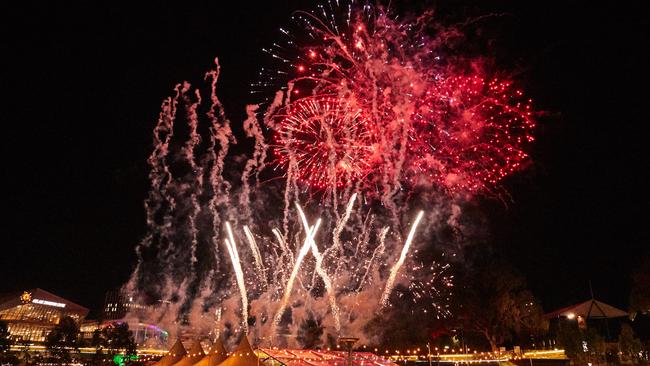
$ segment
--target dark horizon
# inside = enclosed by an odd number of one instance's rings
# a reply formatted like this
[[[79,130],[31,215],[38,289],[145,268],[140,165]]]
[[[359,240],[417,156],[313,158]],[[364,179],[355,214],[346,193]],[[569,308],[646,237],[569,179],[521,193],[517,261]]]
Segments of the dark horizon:
[[[101,308],[105,292],[125,284],[135,264],[135,246],[145,234],[143,202],[147,191],[147,158],[151,148],[151,135],[162,99],[171,94],[174,85],[185,80],[197,85],[218,56],[222,69],[217,91],[234,126],[245,120],[245,105],[253,102],[248,87],[264,61],[260,48],[267,46],[295,9],[312,9],[314,2],[295,0],[272,5],[245,3],[126,8],[114,4],[25,6],[8,12],[14,21],[3,26],[7,37],[1,79],[6,91],[5,106],[4,176],[9,184],[0,261],[0,293],[38,287],[90,308],[95,316]],[[537,140],[532,152],[532,166],[504,182],[511,199],[505,204],[495,198],[480,203],[489,220],[489,240],[522,272],[546,311],[588,299],[590,279],[597,299],[625,309],[630,286],[629,275],[644,254],[648,255],[649,231],[645,218],[648,159],[645,142],[647,57],[648,19],[641,6],[583,3],[566,6],[561,1],[532,4],[503,0],[487,4],[477,1],[429,1],[442,20],[496,13],[503,20],[495,33],[494,49],[514,65],[537,109],[545,112],[538,122]],[[402,1],[399,9],[415,7],[416,1]],[[249,143],[239,134],[243,149]]]

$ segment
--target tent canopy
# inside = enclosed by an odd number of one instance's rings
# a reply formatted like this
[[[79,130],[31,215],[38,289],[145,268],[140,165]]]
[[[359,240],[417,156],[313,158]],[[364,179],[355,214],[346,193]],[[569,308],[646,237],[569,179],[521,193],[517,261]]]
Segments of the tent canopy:
[[[571,318],[575,316],[580,316],[586,319],[603,319],[623,317],[628,315],[628,313],[612,306],[594,299],[590,299],[590,300],[577,304],[554,311],[545,315],[548,319],[563,316]]]
[[[252,348],[246,336],[244,335],[241,340],[239,345],[224,361],[219,364],[219,366],[259,366],[259,362],[258,358],[256,354]]]
[[[197,339],[192,345],[187,353],[180,361],[176,362],[173,366],[192,366],[203,358],[205,354],[203,350],[199,341]]]
[[[227,358],[227,354],[224,345],[219,338],[213,345],[206,356],[204,357],[198,362],[193,365],[197,366],[216,366],[223,362]]]
[[[166,355],[161,359],[152,366],[171,366],[181,360],[187,353],[179,338],[170,350],[167,355]]]

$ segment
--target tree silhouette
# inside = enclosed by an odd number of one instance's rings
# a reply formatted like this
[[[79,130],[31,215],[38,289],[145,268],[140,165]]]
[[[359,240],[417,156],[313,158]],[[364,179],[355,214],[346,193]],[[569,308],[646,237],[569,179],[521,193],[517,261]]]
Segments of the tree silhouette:
[[[630,296],[630,309],[633,314],[638,312],[641,313],[650,313],[650,290],[650,255],[646,255],[642,258],[640,266],[632,273],[632,286]]]
[[[17,357],[9,352],[10,351],[10,347],[13,343],[10,336],[7,323],[3,321],[0,321],[0,365],[16,365],[20,362]]]
[[[641,355],[644,350],[644,346],[640,339],[636,337],[632,328],[629,324],[623,323],[621,326],[621,331],[619,337],[619,345],[620,355],[623,360],[627,362],[631,361],[638,364],[641,360]]]
[[[46,347],[51,356],[53,356],[58,362],[65,363],[69,363],[71,360],[71,350],[78,354],[79,350],[79,328],[73,318],[67,316],[62,318],[52,331],[46,336]]]
[[[603,338],[595,328],[589,328],[584,330],[579,328],[575,321],[560,320],[556,338],[559,346],[565,351],[565,354],[577,364],[597,363],[605,360],[604,356],[605,352],[605,342]]]
[[[104,350],[106,350],[108,356],[112,358],[115,354],[136,355],[136,345],[132,331],[130,331],[127,323],[123,322],[108,325],[102,329],[97,329],[93,334],[91,345],[96,348],[96,352],[93,358],[94,363],[104,359]]]
[[[497,351],[499,345],[506,341],[541,334],[547,330],[548,324],[543,315],[543,311],[539,302],[527,288],[525,278],[514,269],[509,263],[486,253],[478,253],[471,264],[461,270],[456,279],[457,286],[454,298],[455,315],[462,323],[462,327],[465,332],[474,332],[482,335],[489,344],[492,351]]]

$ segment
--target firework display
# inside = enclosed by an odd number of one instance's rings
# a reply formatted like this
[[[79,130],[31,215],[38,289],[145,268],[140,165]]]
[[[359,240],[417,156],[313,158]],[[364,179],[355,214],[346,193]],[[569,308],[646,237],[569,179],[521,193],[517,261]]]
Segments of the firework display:
[[[418,18],[399,20],[381,7],[355,7],[349,4],[328,13],[324,5],[318,13],[297,12],[294,16],[292,29],[280,29],[284,44],[278,43],[266,50],[276,62],[276,69],[266,68],[261,74],[264,80],[254,85],[254,93],[285,84],[288,115],[293,129],[310,129],[311,122],[303,118],[305,101],[328,97],[344,101],[352,115],[344,119],[353,119],[360,115],[364,116],[364,131],[371,131],[374,138],[371,161],[367,153],[359,154],[359,147],[367,148],[368,142],[365,133],[351,134],[362,139],[338,145],[336,156],[346,155],[345,160],[332,159],[328,167],[322,160],[306,169],[299,167],[298,179],[317,189],[339,188],[354,179],[329,178],[345,169],[331,165],[342,160],[343,167],[353,167],[354,175],[366,175],[365,184],[357,185],[357,189],[386,197],[402,186],[430,185],[451,193],[491,191],[500,180],[518,169],[527,156],[525,147],[532,139],[531,105],[520,90],[514,89],[510,80],[498,80],[464,67],[469,63],[445,55],[449,40],[459,36],[454,29],[446,29],[431,23],[426,15]],[[308,145],[314,140],[312,136],[298,134],[292,137],[291,146]],[[286,140],[286,124],[275,125],[278,140]],[[275,163],[287,168],[286,153]],[[341,134],[349,127],[342,125]]]
[[[436,184],[452,191],[469,191],[474,192],[493,187],[503,178],[518,169],[527,157],[524,147],[533,140],[532,131],[534,124],[531,118],[531,110],[530,101],[523,98],[521,91],[513,90],[510,83],[496,80],[487,81],[477,75],[469,77],[454,77],[440,81],[433,90],[427,92],[413,117],[410,134],[408,152],[411,160],[406,173],[412,184]]]
[[[151,189],[145,203],[148,231],[137,250],[139,262],[125,290],[159,299],[166,305],[154,308],[149,315],[176,333],[187,328],[216,336],[248,333],[256,343],[277,342],[296,346],[294,336],[304,324],[319,323],[323,340],[352,333],[369,345],[381,335],[368,329],[381,318],[407,311],[433,319],[446,318],[454,281],[447,258],[454,256],[452,245],[431,248],[438,231],[460,232],[458,199],[494,190],[502,179],[524,166],[534,127],[532,104],[509,78],[495,78],[445,53],[458,31],[431,23],[431,14],[401,19],[380,7],[328,2],[315,12],[295,12],[291,28],[281,28],[282,40],[265,50],[273,58],[251,90],[266,103],[248,106],[243,131],[254,140],[253,154],[230,154],[231,145],[237,142],[217,94],[218,65],[205,76],[211,83],[208,99],[187,83],[176,86],[175,95],[165,100],[154,133],[154,150],[149,158]]]

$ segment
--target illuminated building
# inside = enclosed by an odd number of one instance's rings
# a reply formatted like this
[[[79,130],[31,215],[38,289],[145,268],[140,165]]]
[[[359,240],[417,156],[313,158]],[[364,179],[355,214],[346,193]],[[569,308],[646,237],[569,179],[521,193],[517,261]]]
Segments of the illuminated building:
[[[44,342],[48,333],[66,316],[70,317],[79,323],[83,320],[88,313],[88,309],[44,290],[37,288],[29,290],[4,294],[0,295],[0,319],[8,324],[8,329],[11,337],[19,341]]]
[[[92,340],[93,334],[96,330],[105,328],[112,325],[124,323],[128,324],[130,330],[133,334],[134,341],[139,348],[145,347],[157,349],[166,346],[168,338],[168,332],[160,328],[155,325],[142,322],[135,318],[127,318],[125,319],[108,320],[103,322],[95,320],[85,320],[80,326],[80,331],[82,338],[88,341]]]
[[[128,314],[145,310],[150,309],[150,307],[139,302],[137,296],[133,294],[126,294],[119,290],[113,290],[106,293],[103,311],[103,319],[108,320],[124,319]]]
[[[92,332],[97,329],[102,329],[112,324],[123,323],[127,323],[133,334],[136,344],[140,347],[165,347],[167,344],[168,333],[155,325],[141,321],[147,318],[147,312],[153,310],[154,306],[145,304],[146,300],[143,302],[142,297],[137,294],[129,294],[118,289],[109,291],[105,295],[102,321],[87,322],[83,324],[81,328],[84,338],[88,339],[92,339]]]

